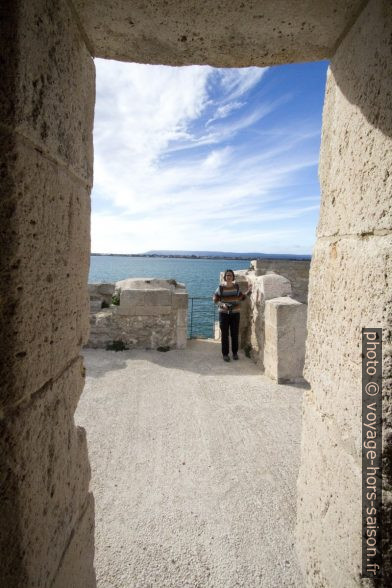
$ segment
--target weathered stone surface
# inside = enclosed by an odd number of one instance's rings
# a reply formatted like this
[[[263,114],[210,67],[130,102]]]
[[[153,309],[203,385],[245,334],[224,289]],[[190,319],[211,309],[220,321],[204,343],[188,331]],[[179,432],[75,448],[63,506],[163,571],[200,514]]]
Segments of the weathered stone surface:
[[[265,301],[265,337],[264,358],[265,374],[280,383],[287,381],[297,381],[302,379],[305,354],[307,306],[288,297],[282,297]]]
[[[320,163],[320,179],[323,191],[318,236],[358,233],[362,234],[392,230],[392,212],[390,203],[392,195],[392,150],[391,146],[392,122],[392,43],[391,39],[392,19],[392,3],[388,0],[374,0],[369,3],[357,23],[344,39],[331,63],[327,84],[323,121],[323,136]]]
[[[137,305],[139,306],[143,306],[145,301],[145,290],[125,290],[123,289],[120,294],[120,301],[121,313],[125,314]]]
[[[298,542],[308,586],[349,586],[358,584],[360,488],[356,467],[358,414],[356,400],[359,364],[357,338],[363,320],[385,328],[386,396],[390,388],[390,287],[387,269],[390,258],[390,223],[391,85],[390,65],[391,3],[386,0],[370,0],[361,16],[349,32],[363,0],[315,2],[264,2],[262,12],[258,6],[155,2],[98,2],[75,0],[83,26],[79,28],[71,18],[72,3],[64,0],[3,1],[1,9],[2,22],[0,112],[3,125],[0,148],[2,163],[1,237],[2,359],[5,369],[0,378],[5,390],[3,401],[7,418],[1,421],[3,450],[2,525],[1,571],[5,586],[51,586],[61,560],[68,569],[80,569],[71,541],[87,492],[84,440],[75,431],[72,416],[77,396],[72,395],[72,377],[58,395],[56,387],[65,365],[71,365],[86,334],[88,247],[88,194],[91,183],[93,84],[93,65],[79,30],[85,29],[98,54],[141,61],[177,64],[201,62],[219,65],[261,65],[330,56],[338,40],[344,39],[331,64],[324,121],[321,179],[323,196],[315,267],[311,279],[311,308],[313,328],[308,367],[313,389],[306,397],[303,460],[299,485],[302,500],[299,510]],[[386,405],[385,426],[390,429],[390,401]],[[390,481],[386,479],[384,497],[388,508]],[[70,544],[69,563],[64,551]],[[349,234],[364,236],[350,241]],[[337,399],[333,408],[328,395]]]
[[[2,523],[0,527],[0,550],[2,561],[0,572],[0,585],[5,586],[35,586],[50,587],[86,499],[90,476],[85,435],[85,430],[75,427],[73,417],[84,383],[84,371],[82,359],[78,358],[59,378],[10,413],[6,412],[0,423],[1,489],[0,514]]]
[[[173,292],[172,301],[172,305],[175,310],[175,308],[182,309],[187,309],[188,305],[188,293],[185,291],[177,291],[177,290]]]
[[[0,351],[2,359],[0,373],[3,390],[1,402],[3,406],[17,401],[41,387],[50,379],[60,374],[66,364],[78,354],[81,345],[87,340],[88,326],[88,305],[87,282],[89,262],[89,220],[90,204],[89,191],[67,170],[43,156],[16,135],[0,133],[0,150],[5,154],[2,169],[6,176],[0,214],[3,228],[0,268],[0,289],[2,298]]]
[[[257,65],[261,66],[274,64],[324,59],[331,56],[338,40],[346,28],[354,19],[363,2],[359,0],[332,0],[316,1],[298,0],[294,3],[290,0],[253,2],[218,3],[210,0],[200,3],[157,0],[148,3],[138,0],[131,3],[125,0],[108,3],[103,0],[74,0],[74,4],[95,56],[136,62],[181,65],[200,63],[224,67]]]
[[[88,291],[90,299],[90,307],[92,302],[99,301],[102,305],[102,301],[109,306],[112,302],[112,297],[114,293],[115,289],[115,284],[111,283],[89,283],[88,286]]]
[[[285,278],[273,273],[261,276],[255,276],[253,272],[249,272],[246,276],[247,282],[252,285],[252,292],[246,304],[249,305],[248,312],[244,317],[242,329],[243,335],[241,345],[243,348],[250,347],[253,360],[260,365],[261,369],[264,370],[265,321],[265,304],[266,300],[279,297],[283,297],[291,293],[291,289],[290,282]]]
[[[305,585],[314,588],[321,588],[337,586],[352,588],[360,586],[361,556],[361,462],[345,450],[345,439],[334,419],[324,415],[308,400],[303,403],[302,450],[300,474],[297,485],[298,491],[298,520],[296,532],[298,558],[301,563],[306,562],[305,573]]]
[[[146,305],[140,306],[127,306],[123,307],[120,303],[120,307],[118,309],[118,314],[125,316],[151,316],[170,315],[172,312],[172,306],[150,306]]]
[[[371,0],[340,46],[332,61],[323,120],[323,144],[321,154],[321,171],[322,203],[317,242],[312,260],[309,287],[308,337],[306,349],[305,376],[312,386],[304,398],[304,421],[299,489],[300,500],[298,518],[297,547],[308,586],[356,586],[360,584],[359,573],[362,559],[360,522],[361,498],[360,458],[361,454],[361,327],[383,327],[383,427],[383,437],[389,446],[385,454],[383,487],[384,531],[384,584],[392,584],[392,574],[390,554],[392,498],[390,473],[392,420],[391,407],[392,375],[391,362],[391,332],[392,298],[390,281],[392,249],[389,169],[392,150],[392,120],[390,107],[392,86],[391,74],[392,5],[385,0]]]
[[[187,312],[187,308],[181,308],[177,310],[176,321],[177,326],[181,326],[186,327],[187,325],[187,317],[188,313]]]
[[[297,300],[303,303],[307,304],[310,261],[304,260],[269,259],[257,259],[250,262],[255,271],[254,274],[256,276],[263,275],[270,271],[272,271],[286,278],[290,281],[292,290],[292,297]]]
[[[74,427],[73,414],[83,385],[82,364],[77,358],[81,344],[87,339],[88,325],[87,279],[89,263],[89,193],[92,181],[92,131],[94,100],[94,65],[73,19],[69,3],[62,0],[4,1],[1,6],[0,147],[1,167],[0,171],[1,189],[0,214],[1,234],[0,281],[1,311],[0,330],[2,334],[0,346],[2,395],[0,408],[1,466],[0,584],[8,587],[50,587],[88,494],[89,470],[84,431]]]
[[[106,348],[107,343],[117,340],[121,340],[130,348],[134,348],[155,349],[160,346],[168,346],[172,348],[176,348],[176,331],[173,327],[172,319],[170,314],[164,315],[137,315],[133,316],[125,315],[121,315],[115,311],[118,309],[105,309],[95,315],[92,320],[91,327],[90,339],[87,346],[93,348]]]
[[[177,289],[181,290],[185,288],[184,284],[180,283],[173,279],[144,278],[130,278],[116,282],[115,286],[117,291],[121,292],[123,290],[135,290],[139,289],[144,290],[147,288],[153,289],[168,288],[173,291]]]
[[[306,353],[305,377],[312,386],[317,409],[322,413],[334,418],[350,444],[352,452],[359,454],[361,439],[360,421],[361,401],[361,363],[362,359],[361,334],[362,327],[388,327],[387,316],[392,310],[390,279],[392,272],[392,236],[358,239],[354,237],[337,239],[329,241],[319,240],[314,252],[310,285],[310,292],[312,299],[308,314],[308,335]]]
[[[178,349],[186,347],[187,309],[188,295],[183,284],[179,284],[174,280],[136,278],[131,278],[116,283],[116,291],[120,296],[120,304],[107,309],[98,309],[90,318],[90,336],[87,347],[104,348],[113,341],[120,340],[130,348],[140,348],[153,349],[160,346],[167,346]],[[97,291],[96,287],[91,289],[92,293]]]
[[[15,21],[9,20],[12,34],[2,53],[2,64],[6,73],[6,81],[0,94],[0,116],[2,124],[25,137],[44,153],[70,168],[87,183],[91,186],[92,176],[93,152],[91,134],[93,123],[95,85],[95,70],[93,61],[84,44],[73,18],[68,2],[61,0],[18,0],[4,3],[4,14],[7,18],[3,21],[5,30],[8,17],[15,12]]]
[[[162,308],[163,307],[171,307],[172,301],[172,290],[165,288],[146,289],[144,290],[139,289],[137,290],[129,289],[131,290],[122,290],[120,296],[120,305],[121,313],[124,314],[128,311],[132,311],[135,306],[156,307]]]
[[[60,567],[53,584],[53,588],[70,588],[70,584],[74,588],[96,588],[96,582],[94,566],[94,499],[91,493],[87,499],[86,506],[78,523],[74,530],[70,543],[61,562]]]
[[[265,301],[278,297],[291,295],[292,291],[290,281],[282,276],[272,272],[262,276],[256,280],[256,281]]]

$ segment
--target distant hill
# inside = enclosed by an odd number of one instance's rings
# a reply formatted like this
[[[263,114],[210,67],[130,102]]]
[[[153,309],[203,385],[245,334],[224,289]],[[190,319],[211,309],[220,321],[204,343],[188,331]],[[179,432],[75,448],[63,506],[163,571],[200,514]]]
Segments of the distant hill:
[[[310,255],[286,254],[268,254],[257,252],[248,252],[244,253],[232,252],[206,251],[196,251],[174,250],[151,250],[140,255],[155,256],[170,256],[193,257],[191,256],[200,257],[223,258],[252,259],[258,259],[262,258],[269,259],[285,259],[308,260],[312,259]]]

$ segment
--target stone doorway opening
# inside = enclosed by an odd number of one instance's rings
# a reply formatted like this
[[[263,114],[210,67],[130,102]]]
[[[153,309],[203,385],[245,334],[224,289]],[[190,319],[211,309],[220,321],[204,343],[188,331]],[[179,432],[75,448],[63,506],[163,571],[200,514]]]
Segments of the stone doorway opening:
[[[391,182],[390,45],[392,9],[388,0],[316,3],[312,4],[283,2],[281,13],[274,3],[224,8],[212,1],[202,6],[160,2],[130,7],[125,1],[108,6],[98,0],[17,1],[3,3],[1,46],[2,59],[1,128],[2,179],[6,195],[1,205],[4,250],[2,258],[2,386],[2,458],[5,475],[2,487],[1,571],[5,586],[68,586],[70,577],[80,586],[93,586],[93,500],[88,491],[89,471],[84,432],[75,428],[73,417],[83,386],[84,372],[79,353],[88,329],[87,277],[89,246],[89,198],[92,182],[92,132],[94,97],[94,70],[91,56],[172,64],[207,63],[223,66],[260,65],[330,58],[331,64],[326,96],[320,171],[323,195],[317,243],[312,261],[307,366],[307,376],[312,388],[305,398],[300,475],[297,548],[308,586],[356,586],[361,582],[360,475],[360,330],[370,325],[384,327],[386,402],[390,380],[390,318]],[[385,451],[385,513],[390,516],[389,448]],[[386,410],[384,439],[388,440],[391,424]]]

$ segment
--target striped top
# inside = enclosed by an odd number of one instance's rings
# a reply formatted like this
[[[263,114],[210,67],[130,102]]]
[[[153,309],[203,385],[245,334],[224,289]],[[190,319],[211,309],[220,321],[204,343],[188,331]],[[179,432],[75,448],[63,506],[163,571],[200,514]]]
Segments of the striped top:
[[[219,312],[227,314],[232,313],[239,313],[241,308],[240,302],[246,298],[246,297],[239,289],[238,285],[235,283],[231,286],[222,285],[217,288],[214,294],[214,301],[219,303]],[[229,305],[229,309],[222,308],[223,303]]]

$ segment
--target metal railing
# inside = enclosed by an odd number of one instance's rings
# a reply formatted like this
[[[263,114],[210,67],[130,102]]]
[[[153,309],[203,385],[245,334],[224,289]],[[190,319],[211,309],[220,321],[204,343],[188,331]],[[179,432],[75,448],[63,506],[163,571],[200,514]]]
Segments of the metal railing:
[[[214,338],[215,334],[215,323],[217,319],[218,310],[211,297],[189,297],[188,312],[188,338]]]

